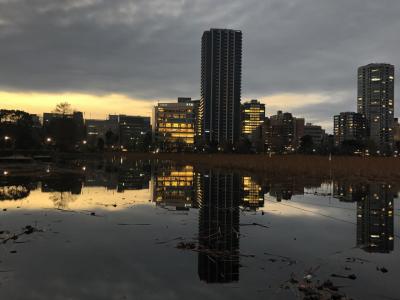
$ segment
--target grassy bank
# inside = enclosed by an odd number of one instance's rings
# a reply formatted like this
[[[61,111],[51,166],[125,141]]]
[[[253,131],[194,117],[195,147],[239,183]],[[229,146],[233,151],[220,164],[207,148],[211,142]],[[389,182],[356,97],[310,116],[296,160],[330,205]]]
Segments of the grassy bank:
[[[158,159],[175,161],[179,163],[190,164],[200,168],[220,168],[247,172],[264,177],[278,177],[282,178],[304,176],[311,178],[328,179],[338,179],[382,181],[400,181],[400,158],[386,157],[353,157],[333,156],[331,161],[325,156],[288,155],[284,156],[272,156],[271,158],[265,155],[212,154],[138,154],[131,153],[125,154],[127,158],[138,159]]]

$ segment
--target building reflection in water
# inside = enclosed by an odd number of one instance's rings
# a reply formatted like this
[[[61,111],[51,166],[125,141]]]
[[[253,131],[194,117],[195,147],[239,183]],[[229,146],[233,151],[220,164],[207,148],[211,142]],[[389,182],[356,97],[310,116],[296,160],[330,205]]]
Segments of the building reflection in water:
[[[198,181],[201,191],[197,191],[197,195],[201,197],[199,200],[199,247],[200,251],[198,255],[198,272],[200,280],[210,283],[227,283],[239,280],[239,212],[241,176],[234,174],[225,174],[218,171],[207,171],[199,175]]]
[[[12,200],[16,200],[23,199],[29,196],[31,191],[36,189],[38,184],[37,182],[29,182],[31,181],[24,179],[26,178],[17,178],[17,179],[9,181],[1,182],[0,180],[0,201]]]
[[[147,189],[149,188],[150,174],[151,170],[150,165],[141,161],[136,161],[131,164],[127,164],[129,163],[122,164],[118,170],[118,177],[117,192],[120,193],[124,192],[126,190],[136,190]]]
[[[249,176],[244,177],[237,174],[225,173],[218,171],[195,172],[192,166],[173,166],[169,164],[155,166],[152,178],[153,200],[159,206],[181,210],[186,210],[190,208],[199,208],[199,241],[198,270],[199,278],[208,283],[227,283],[239,280],[239,219],[240,205],[247,209],[255,210],[264,205],[264,189]]]
[[[393,205],[394,199],[397,195],[397,191],[392,185],[375,183],[365,184],[351,184],[343,182],[336,182],[333,187],[333,196],[343,202],[356,202],[357,208],[357,247],[369,252],[380,253],[388,253],[394,250],[394,209]]]
[[[388,253],[394,250],[394,222],[393,207],[394,193],[390,185],[380,184],[370,184],[367,189],[368,191],[363,199],[360,199],[357,204],[357,246],[358,246],[368,252]]]
[[[50,177],[43,179],[42,183],[41,188],[42,193],[50,193],[50,198],[53,202],[55,207],[60,208],[67,208],[69,204],[73,202],[77,199],[77,195],[81,194],[84,178],[73,174],[60,177]]]
[[[183,211],[192,208],[199,208],[199,244],[204,250],[199,255],[199,277],[206,282],[227,282],[239,280],[239,206],[251,212],[264,206],[264,194],[268,193],[278,201],[291,199],[293,195],[302,195],[309,182],[300,177],[290,181],[272,181],[267,184],[262,185],[249,176],[244,176],[216,171],[196,172],[192,166],[174,166],[169,163],[158,163],[151,165],[149,161],[136,161],[112,160],[91,166],[87,164],[85,175],[68,174],[61,176],[40,178],[30,177],[0,177],[0,201],[22,199],[28,197],[31,191],[40,188],[42,193],[50,193],[50,198],[58,208],[65,208],[81,194],[83,186],[98,187],[102,186],[122,193],[127,190],[148,189],[150,178],[154,204]],[[343,182],[332,183],[333,196],[343,202],[356,203],[357,246],[368,252],[388,253],[394,250],[394,200],[397,196],[398,186],[377,183],[359,184]],[[312,183],[315,188],[317,194],[318,184]]]
[[[333,183],[333,196],[343,202],[358,202],[363,200],[367,197],[368,193],[367,185],[363,184],[352,184],[340,182],[337,182]]]
[[[85,186],[94,187],[104,187],[110,190],[117,190],[118,194],[128,190],[137,190],[148,189],[151,175],[151,165],[149,161],[130,161],[113,159],[109,159],[98,165],[87,165],[85,175]]]
[[[249,176],[243,176],[242,179],[242,198],[241,205],[247,210],[256,210],[259,208],[264,206],[264,199],[265,189],[264,189],[254,180]]]
[[[276,199],[277,202],[281,202],[283,200],[291,200],[293,195],[303,195],[304,191],[305,183],[301,181],[295,180],[291,180],[293,181],[282,182],[278,182],[270,183],[269,188],[269,194]]]
[[[192,166],[175,166],[177,167],[168,166],[163,168],[158,168],[154,172],[152,179],[153,197],[153,201],[158,205],[164,207],[173,208],[177,210],[188,210],[193,205],[195,191],[194,190],[194,171]]]

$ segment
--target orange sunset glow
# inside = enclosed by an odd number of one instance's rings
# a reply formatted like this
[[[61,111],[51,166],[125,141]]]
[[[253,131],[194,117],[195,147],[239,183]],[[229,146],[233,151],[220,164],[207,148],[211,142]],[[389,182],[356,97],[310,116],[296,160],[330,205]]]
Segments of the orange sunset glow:
[[[51,93],[27,92],[0,92],[0,102],[5,109],[19,109],[23,108],[26,111],[40,115],[44,112],[51,112],[57,104],[61,102],[66,102],[70,103],[73,109],[81,111],[85,113],[87,117],[101,119],[105,118],[110,114],[124,114],[150,116],[153,103],[153,101],[131,98],[125,95],[121,94],[95,95],[72,92],[52,94]]]

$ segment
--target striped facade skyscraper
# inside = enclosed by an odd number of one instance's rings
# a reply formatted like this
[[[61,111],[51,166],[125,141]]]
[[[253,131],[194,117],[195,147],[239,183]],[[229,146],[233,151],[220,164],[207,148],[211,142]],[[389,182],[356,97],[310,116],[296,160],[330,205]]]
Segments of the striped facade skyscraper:
[[[239,141],[241,132],[240,113],[241,115],[241,85],[242,51],[242,31],[227,29],[211,29],[204,32],[202,38],[201,63],[201,95],[197,131],[200,141],[207,144],[225,145],[229,144],[234,145]]]

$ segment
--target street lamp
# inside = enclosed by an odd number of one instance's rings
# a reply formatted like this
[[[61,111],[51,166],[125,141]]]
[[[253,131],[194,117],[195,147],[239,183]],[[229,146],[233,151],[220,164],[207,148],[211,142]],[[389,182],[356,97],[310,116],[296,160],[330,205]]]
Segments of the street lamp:
[[[13,145],[12,140],[10,136],[5,135],[4,138],[4,146],[6,150],[9,146],[11,149]]]

